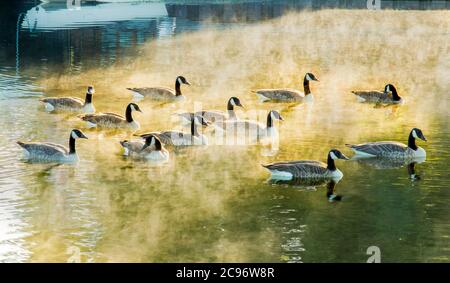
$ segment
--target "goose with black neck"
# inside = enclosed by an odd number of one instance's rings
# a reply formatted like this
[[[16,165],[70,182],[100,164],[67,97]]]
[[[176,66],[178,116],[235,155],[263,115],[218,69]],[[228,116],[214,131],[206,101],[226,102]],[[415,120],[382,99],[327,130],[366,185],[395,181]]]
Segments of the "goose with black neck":
[[[69,149],[62,145],[49,142],[24,142],[18,141],[17,144],[23,148],[25,156],[28,160],[32,161],[55,162],[77,162],[79,158],[76,151],[76,145],[75,141],[80,138],[87,139],[87,137],[81,131],[77,129],[73,129],[70,134],[69,139]]]
[[[139,99],[147,98],[151,100],[166,101],[175,101],[184,100],[185,96],[182,93],[181,88],[181,84],[190,85],[190,84],[184,76],[178,76],[175,81],[175,90],[167,87],[161,87],[157,86],[153,87],[133,88],[126,88],[133,93],[134,98]]]
[[[132,113],[133,111],[142,112],[138,105],[134,103],[131,103],[127,105],[125,112],[125,117],[121,115],[114,113],[110,112],[102,113],[90,114],[78,115],[79,118],[87,123],[87,127],[90,128],[96,127],[101,128],[111,128],[116,129],[121,128],[126,129],[137,130],[140,128],[140,124],[133,118]]]
[[[304,93],[298,90],[286,88],[276,89],[260,89],[255,91],[256,95],[260,98],[261,101],[266,102],[264,101],[283,102],[311,102],[313,99],[313,95],[310,88],[310,81],[319,81],[314,74],[310,73],[306,73],[303,80],[303,85]]]
[[[47,112],[58,111],[78,112],[89,113],[95,113],[95,108],[92,101],[93,95],[95,91],[93,86],[88,86],[84,102],[82,99],[75,97],[48,97],[39,100],[44,103],[45,108]]]

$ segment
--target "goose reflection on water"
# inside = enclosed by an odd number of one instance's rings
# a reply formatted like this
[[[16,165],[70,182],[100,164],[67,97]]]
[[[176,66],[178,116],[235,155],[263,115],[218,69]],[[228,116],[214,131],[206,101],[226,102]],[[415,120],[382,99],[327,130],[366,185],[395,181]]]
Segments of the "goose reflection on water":
[[[411,180],[420,180],[420,176],[416,174],[415,169],[415,164],[420,164],[426,161],[426,157],[406,158],[397,158],[379,157],[367,158],[354,156],[349,160],[354,160],[361,164],[369,166],[375,169],[381,169],[379,170],[388,169],[398,169],[406,166],[407,168],[408,174]]]
[[[343,199],[343,195],[336,194],[336,186],[340,179],[313,178],[304,179],[300,178],[294,178],[290,180],[269,179],[267,182],[273,185],[283,185],[288,186],[307,191],[313,190],[316,191],[317,187],[321,187],[325,186],[327,189],[326,196],[329,202],[341,201]]]

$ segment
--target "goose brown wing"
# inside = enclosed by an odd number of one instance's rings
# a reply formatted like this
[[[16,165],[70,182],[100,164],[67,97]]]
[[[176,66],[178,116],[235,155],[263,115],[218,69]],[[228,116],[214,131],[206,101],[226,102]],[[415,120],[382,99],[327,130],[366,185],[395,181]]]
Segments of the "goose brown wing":
[[[173,89],[165,87],[147,87],[143,88],[129,88],[127,89],[145,96],[150,96],[156,98],[171,98],[175,96],[175,92]]]
[[[384,100],[388,99],[388,94],[384,92],[378,91],[352,91],[352,93],[366,100],[373,101]]]
[[[66,97],[56,98],[50,97],[52,98],[45,98],[40,100],[43,102],[48,103],[55,106],[58,106],[70,108],[78,108],[83,107],[84,103],[84,101],[78,98],[72,97]]]
[[[293,161],[289,162],[274,163],[266,165],[262,165],[266,168],[272,171],[273,170],[292,173],[291,174],[296,177],[305,177],[322,176],[326,174],[328,169],[327,170],[326,164],[320,162],[298,161]]]
[[[219,121],[223,121],[227,119],[227,115],[224,112],[216,110],[211,110],[207,111],[199,111],[194,114],[200,116],[201,116],[207,120],[207,121],[214,122]]]
[[[291,100],[300,99],[304,97],[303,93],[297,90],[293,89],[261,89],[256,91],[256,93],[265,97],[269,98],[273,100]]]
[[[354,145],[346,145],[349,147],[358,151],[367,153],[373,155],[379,155],[389,153],[395,153],[404,152],[406,151],[408,147],[404,144],[397,142],[388,141],[384,141],[382,142],[372,142]]]
[[[64,155],[68,154],[68,149],[65,147],[61,145],[48,142],[36,142],[26,143],[18,142],[19,145],[30,153],[40,155],[50,156],[57,155]]]
[[[125,119],[123,116],[113,113],[98,113],[96,114],[86,114],[78,116],[82,119],[82,120],[97,124],[100,123],[109,123],[116,124],[125,121]]]

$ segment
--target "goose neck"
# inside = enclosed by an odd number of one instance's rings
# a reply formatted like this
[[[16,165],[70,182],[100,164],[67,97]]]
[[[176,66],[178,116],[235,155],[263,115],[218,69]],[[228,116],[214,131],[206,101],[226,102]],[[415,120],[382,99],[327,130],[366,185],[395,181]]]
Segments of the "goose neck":
[[[125,112],[126,120],[129,123],[133,122],[132,112],[131,105],[128,105]]]
[[[182,95],[181,90],[181,85],[178,79],[176,79],[175,84],[175,88],[176,96],[180,96]]]
[[[85,100],[85,104],[89,104],[92,103],[92,94],[88,93],[86,93]]]
[[[331,171],[335,171],[337,169],[335,164],[335,160],[331,157],[330,153],[328,154],[327,163],[327,169]]]
[[[304,92],[305,96],[310,94],[311,93],[310,88],[309,81],[305,75],[305,77],[303,82]]]
[[[415,139],[413,135],[413,134],[412,130],[410,134],[409,133],[408,142],[408,147],[414,150],[417,150],[418,148],[415,142]]]
[[[73,135],[70,135],[69,142],[69,154],[75,154],[76,152],[75,143],[75,139],[71,136]]]

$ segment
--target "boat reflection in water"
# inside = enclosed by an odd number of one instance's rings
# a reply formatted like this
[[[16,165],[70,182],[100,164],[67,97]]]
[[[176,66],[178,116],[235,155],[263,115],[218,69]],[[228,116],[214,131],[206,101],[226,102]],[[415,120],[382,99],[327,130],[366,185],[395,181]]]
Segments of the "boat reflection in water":
[[[369,166],[375,169],[396,169],[401,168],[406,166],[409,177],[413,180],[420,180],[420,176],[416,174],[415,169],[415,165],[422,163],[426,161],[426,157],[420,157],[405,159],[381,157],[366,158],[362,157],[357,157],[355,156],[350,159],[365,165]]]
[[[343,199],[343,195],[336,194],[336,186],[340,179],[313,178],[301,179],[303,178],[294,178],[290,180],[282,180],[272,179],[268,180],[268,183],[274,185],[284,185],[289,186],[307,191],[312,190],[317,190],[317,187],[326,187],[327,191],[326,190],[326,195],[327,199],[331,202],[340,201]]]

